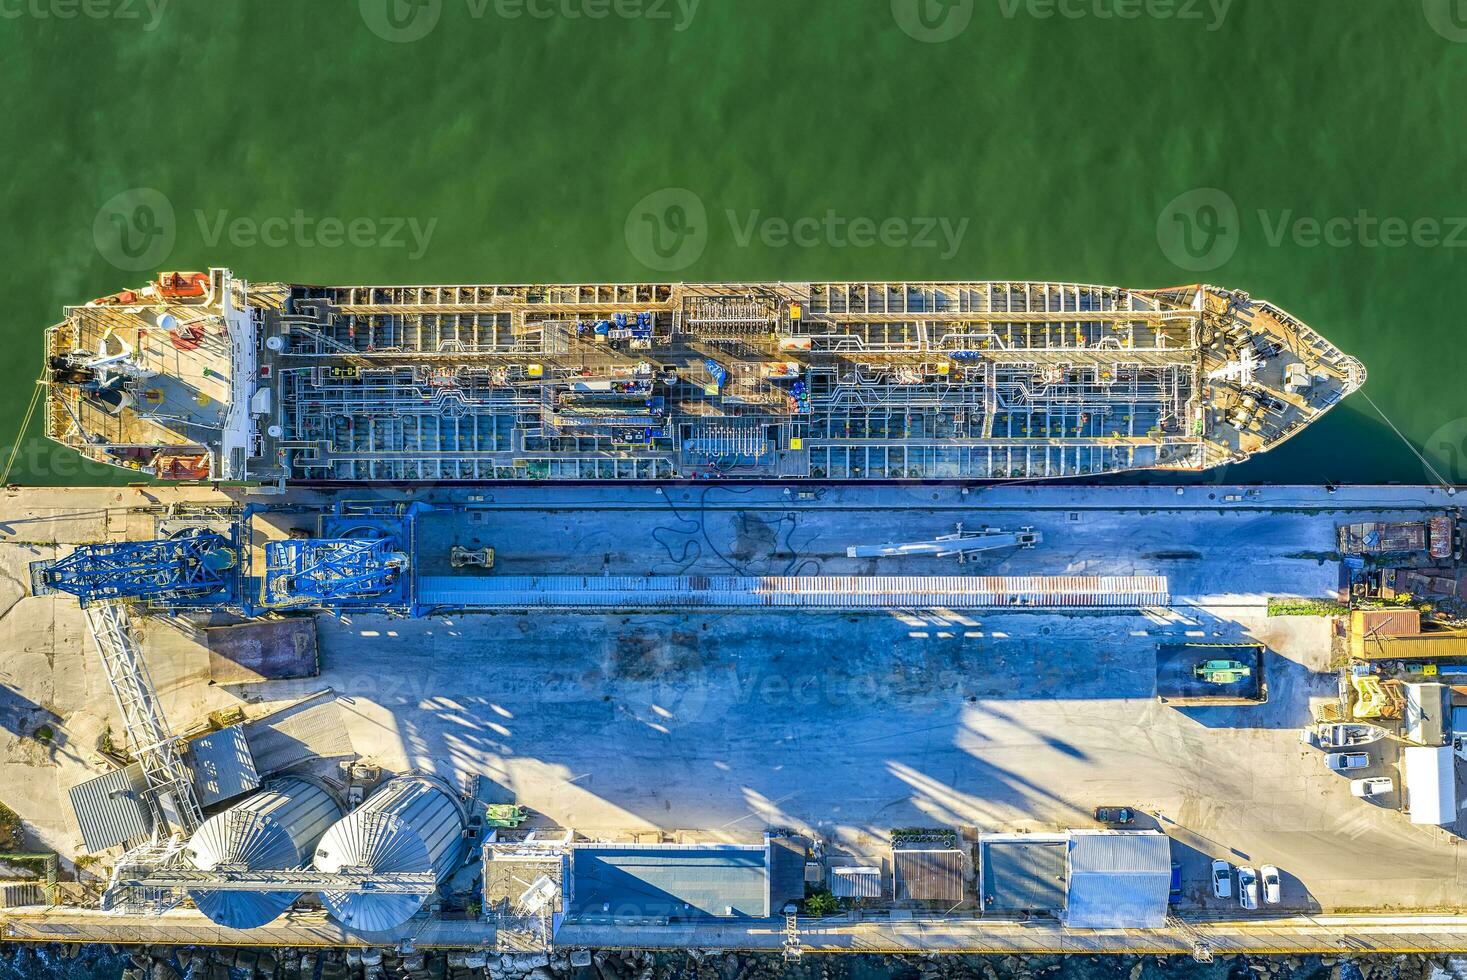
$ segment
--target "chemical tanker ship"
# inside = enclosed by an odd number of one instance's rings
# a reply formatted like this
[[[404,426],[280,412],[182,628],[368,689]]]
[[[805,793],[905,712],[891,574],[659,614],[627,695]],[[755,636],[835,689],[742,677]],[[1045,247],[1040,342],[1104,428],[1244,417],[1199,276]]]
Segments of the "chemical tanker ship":
[[[1244,459],[1284,442],[1363,383],[1364,367],[1282,309],[1242,293],[1202,284],[1149,290],[1048,282],[887,282],[402,286],[318,286],[249,283],[218,267],[207,273],[165,273],[149,284],[73,307],[47,332],[46,433],[90,458],[164,479],[256,482],[262,484],[540,480],[615,481],[701,478],[788,480],[994,480],[1081,477],[1150,469],[1195,471]]]

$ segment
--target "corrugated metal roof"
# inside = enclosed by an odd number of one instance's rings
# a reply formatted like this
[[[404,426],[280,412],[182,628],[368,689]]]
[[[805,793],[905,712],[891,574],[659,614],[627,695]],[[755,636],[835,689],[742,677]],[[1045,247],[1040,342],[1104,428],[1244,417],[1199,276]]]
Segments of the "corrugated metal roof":
[[[1166,576],[707,576],[423,576],[418,583],[418,602],[428,606],[473,607],[713,607],[902,608],[938,606],[953,608],[1031,607],[1060,608],[1131,608],[1170,604]]]
[[[766,845],[678,845],[581,844],[572,848],[572,914],[629,918],[743,917],[764,919],[770,915]]]
[[[980,875],[982,908],[995,911],[1029,911],[1059,913],[1065,906],[1066,884],[1066,843],[1065,839],[1036,835],[1025,835],[1010,838],[980,842]]]
[[[1154,831],[1071,831],[1068,849],[1068,886],[1065,919],[1067,925],[1074,928],[1159,928],[1164,924],[1167,912],[1171,874],[1170,841],[1165,835]]]
[[[1352,656],[1370,660],[1383,659],[1432,659],[1467,656],[1467,630],[1435,630],[1427,633],[1398,636],[1374,634],[1368,636],[1352,633],[1350,639]]]
[[[152,813],[145,796],[147,785],[141,766],[135,763],[121,769],[96,777],[72,787],[68,795],[80,829],[86,850],[94,853],[148,834],[152,827]]]
[[[1410,683],[1402,685],[1404,706],[1402,718],[1402,733],[1407,740],[1428,746],[1437,746],[1445,743],[1451,733],[1450,727],[1452,706],[1452,695],[1450,687],[1439,683]]]
[[[964,851],[956,849],[904,849],[893,849],[894,893],[897,901],[909,900],[959,902],[965,898],[964,873],[967,866],[967,857]]]
[[[805,864],[806,844],[802,838],[782,837],[773,837],[769,839],[769,906],[772,914],[780,911],[787,903],[802,900],[805,895]]]
[[[828,884],[833,896],[839,898],[881,898],[881,873],[878,867],[835,867],[830,869]]]
[[[338,706],[334,699],[287,708],[278,713],[245,725],[244,729],[257,771],[261,777],[266,777],[304,761],[317,758],[334,758],[352,755],[354,751]]]
[[[259,787],[260,781],[249,745],[241,725],[236,725],[196,738],[188,744],[189,757],[201,805],[207,806],[234,798]]]
[[[1415,608],[1395,608],[1393,609],[1361,610],[1352,610],[1350,623],[1352,633],[1361,636],[1393,636],[1414,635],[1420,633],[1420,611]]]

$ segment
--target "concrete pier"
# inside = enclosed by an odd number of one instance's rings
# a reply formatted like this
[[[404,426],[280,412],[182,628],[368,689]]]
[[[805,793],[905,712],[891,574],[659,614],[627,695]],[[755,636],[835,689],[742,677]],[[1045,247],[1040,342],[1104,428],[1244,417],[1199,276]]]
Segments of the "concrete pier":
[[[1270,596],[1330,596],[1340,580],[1334,528],[1344,522],[1418,519],[1456,506],[1445,490],[1420,487],[992,487],[732,488],[697,484],[614,488],[524,487],[416,491],[409,499],[452,506],[420,520],[417,558],[424,575],[455,545],[495,548],[496,572],[508,575],[1162,575],[1169,581],[1170,606],[1121,611],[893,610],[542,611],[404,618],[318,616],[322,676],[252,685],[209,684],[207,654],[192,632],[153,619],[144,626],[144,648],[171,721],[180,728],[219,708],[242,705],[251,715],[329,686],[337,695],[353,749],[389,768],[484,777],[487,798],[518,801],[542,820],[606,839],[654,833],[676,840],[749,840],[771,825],[821,834],[853,862],[887,863],[890,827],[947,825],[971,833],[1091,827],[1095,805],[1128,805],[1171,837],[1184,882],[1174,927],[1144,934],[1072,931],[1050,922],[961,917],[801,923],[808,950],[1190,951],[1200,935],[1219,952],[1439,950],[1467,944],[1459,827],[1412,827],[1397,799],[1362,801],[1297,736],[1313,709],[1337,693],[1329,620],[1266,615]],[[0,785],[42,844],[70,859],[81,849],[64,791],[102,768],[97,739],[119,725],[74,600],[25,595],[25,563],[92,541],[147,536],[155,508],[179,501],[226,503],[244,500],[212,489],[7,490],[0,499],[0,679]],[[330,922],[299,912],[247,937],[225,936],[190,912],[137,921],[70,910],[3,915],[6,937],[35,940],[332,944],[356,941]],[[1178,641],[1264,643],[1270,697],[1267,704],[1176,709],[1155,701],[1155,646]],[[783,941],[782,921],[748,926],[564,927],[561,945],[777,948]],[[958,524],[1039,530],[1039,547],[981,555],[965,564],[931,556],[849,559],[849,545],[928,539]],[[1206,872],[1213,857],[1282,869],[1283,904],[1255,914],[1211,898]],[[309,527],[315,507],[365,494],[300,492],[267,501],[296,507],[263,521],[263,535]],[[492,941],[491,927],[467,922],[413,922],[419,945],[476,945]],[[1359,775],[1395,774],[1394,748]]]

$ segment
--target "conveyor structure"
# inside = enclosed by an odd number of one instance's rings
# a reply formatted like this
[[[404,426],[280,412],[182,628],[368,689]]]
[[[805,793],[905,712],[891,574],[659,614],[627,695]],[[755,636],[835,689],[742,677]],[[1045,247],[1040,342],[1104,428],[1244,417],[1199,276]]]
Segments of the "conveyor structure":
[[[415,518],[425,507],[372,502],[341,502],[320,515],[314,537],[288,537],[266,543],[261,602],[264,609],[317,608],[381,609],[408,612],[413,608],[413,560]]]
[[[395,549],[395,540],[388,538],[366,539],[295,539],[268,543],[266,550],[265,603],[272,607],[302,606],[325,607],[346,603],[382,599],[397,590],[408,565],[407,555]]]
[[[986,552],[1020,548],[1031,549],[1041,542],[1043,536],[1028,526],[1012,532],[984,527],[975,531],[965,530],[963,524],[958,523],[953,533],[937,536],[933,540],[877,545],[854,545],[847,548],[847,558],[878,558],[919,556],[956,557],[961,565],[968,557]]]

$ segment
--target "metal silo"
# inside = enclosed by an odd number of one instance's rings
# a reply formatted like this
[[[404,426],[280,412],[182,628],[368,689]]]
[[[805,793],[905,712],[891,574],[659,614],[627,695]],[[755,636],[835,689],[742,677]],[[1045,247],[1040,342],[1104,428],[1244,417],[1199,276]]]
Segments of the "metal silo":
[[[440,883],[463,862],[465,813],[449,786],[435,777],[407,776],[392,779],[355,811],[340,820],[322,837],[315,851],[314,866],[321,871],[335,872],[347,869],[372,873],[433,873]],[[335,918],[355,931],[378,932],[395,928],[410,919],[423,905],[427,896],[404,894],[357,893],[352,894],[325,892],[321,898]]]
[[[268,782],[258,793],[205,821],[187,844],[185,854],[199,871],[249,870],[254,871],[294,869],[308,864],[317,842],[341,815],[341,808],[329,792],[300,778],[288,777]],[[278,917],[301,893],[190,889],[189,894],[196,906],[214,923],[231,928],[256,928]]]

